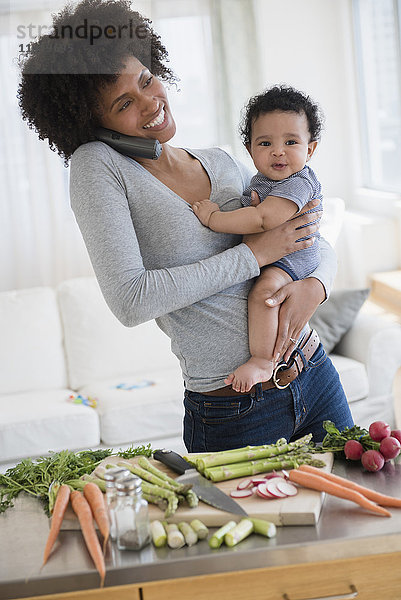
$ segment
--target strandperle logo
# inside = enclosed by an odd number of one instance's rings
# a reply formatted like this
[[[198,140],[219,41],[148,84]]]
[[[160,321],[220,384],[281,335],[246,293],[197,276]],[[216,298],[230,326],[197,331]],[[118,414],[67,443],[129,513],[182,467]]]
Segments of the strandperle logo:
[[[42,24],[36,25],[32,23],[28,25],[17,25],[17,38],[21,40],[33,40],[44,35],[48,35],[52,39],[68,39],[89,40],[90,45],[93,45],[95,41],[103,37],[107,39],[120,39],[124,38],[133,39],[133,38],[144,39],[148,36],[148,29],[143,25],[135,26],[131,18],[128,23],[118,25],[112,24],[101,26],[97,23],[88,23],[87,19],[84,19],[83,23],[74,27],[67,24],[60,27],[47,26]]]

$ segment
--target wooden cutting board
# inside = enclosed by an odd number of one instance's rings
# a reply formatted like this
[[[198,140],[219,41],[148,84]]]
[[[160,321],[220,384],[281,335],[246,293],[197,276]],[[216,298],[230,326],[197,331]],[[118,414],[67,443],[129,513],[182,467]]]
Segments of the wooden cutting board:
[[[315,525],[318,521],[321,511],[324,494],[303,488],[299,488],[299,492],[296,496],[270,500],[261,498],[255,495],[246,498],[236,499],[250,517],[260,518],[268,520],[279,526],[292,525]],[[171,522],[190,521],[195,518],[199,519],[206,525],[211,527],[224,525],[228,520],[240,521],[241,517],[212,507],[200,501],[198,507],[192,509],[181,503],[175,514],[167,520]],[[62,529],[80,529],[77,519],[69,506],[64,518]],[[229,495],[232,490],[236,488],[239,481],[245,478],[240,478],[214,484],[221,490]],[[332,467],[333,453],[317,454],[317,458],[324,461],[327,465],[322,469],[330,472]],[[163,511],[156,506],[149,504],[149,516],[151,520],[164,518]],[[178,476],[167,467],[158,461],[152,461],[154,465],[174,478]],[[110,457],[103,462],[107,463],[116,463],[120,461],[120,457]],[[135,457],[128,462],[136,462]]]

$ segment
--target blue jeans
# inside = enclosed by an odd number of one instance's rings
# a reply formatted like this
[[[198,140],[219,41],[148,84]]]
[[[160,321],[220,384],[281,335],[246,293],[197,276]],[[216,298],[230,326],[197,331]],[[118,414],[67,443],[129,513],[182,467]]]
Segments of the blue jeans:
[[[295,380],[286,388],[281,390],[274,388],[263,391],[258,383],[253,393],[239,396],[225,397],[208,396],[186,390],[184,400],[185,413],[184,420],[184,442],[188,452],[202,452],[223,450],[242,447],[248,445],[257,445],[273,443],[283,437],[289,441],[297,439],[305,434],[312,433],[314,442],[321,442],[326,432],[322,425],[324,420],[331,420],[341,430],[347,426],[353,426],[353,421],[338,374],[331,361],[320,344],[307,366]]]

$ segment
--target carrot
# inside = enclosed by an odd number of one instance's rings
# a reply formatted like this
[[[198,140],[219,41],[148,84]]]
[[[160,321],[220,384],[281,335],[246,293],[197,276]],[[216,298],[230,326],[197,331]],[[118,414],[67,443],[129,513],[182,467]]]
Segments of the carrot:
[[[75,490],[71,492],[71,501],[72,507],[78,518],[81,528],[88,550],[101,577],[101,581],[100,586],[103,587],[106,572],[104,558],[93,522],[92,512],[89,504],[81,492]]]
[[[104,539],[103,546],[103,550],[104,552],[109,536],[109,520],[104,501],[104,495],[98,486],[92,482],[87,482],[83,489],[83,493],[91,508],[93,516]]]
[[[384,516],[390,517],[391,513],[382,507],[372,502],[362,494],[354,490],[342,486],[337,483],[327,480],[319,474],[317,475],[298,469],[289,470],[289,480],[308,488],[327,493],[331,495],[350,500],[358,504],[362,507]]]
[[[70,496],[70,487],[67,485],[61,485],[58,491],[53,511],[50,530],[49,533],[44,551],[42,567],[44,566],[48,559],[55,542],[58,536]]]
[[[303,464],[298,468],[303,471],[318,475],[326,479],[343,486],[354,490],[362,494],[370,500],[382,506],[395,507],[401,507],[401,499],[392,497],[370,489],[353,482],[349,480],[336,475],[332,473],[325,472],[318,468],[304,464]]]

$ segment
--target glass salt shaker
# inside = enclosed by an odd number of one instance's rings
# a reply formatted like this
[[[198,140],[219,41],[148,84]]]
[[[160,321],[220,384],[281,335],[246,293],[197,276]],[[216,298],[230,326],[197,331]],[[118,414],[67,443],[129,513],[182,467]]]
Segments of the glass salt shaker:
[[[148,503],[142,496],[142,482],[139,477],[133,476],[116,482],[117,500],[115,512],[117,531],[117,546],[119,550],[139,550],[148,543],[150,542],[150,532],[148,512]]]
[[[106,486],[106,494],[105,492],[109,519],[110,537],[112,540],[116,540],[116,528],[115,509],[117,500],[116,483],[119,479],[125,478],[131,475],[130,471],[128,469],[120,467],[107,469],[104,474],[104,478]]]

